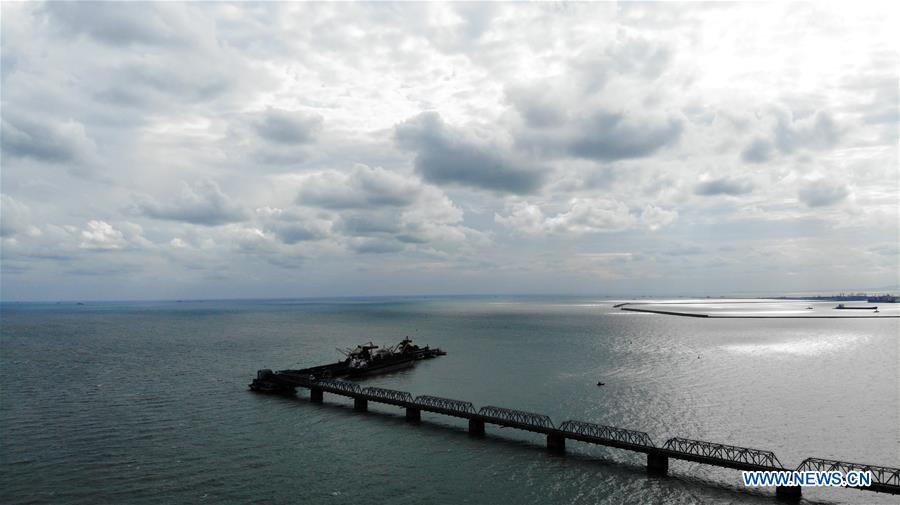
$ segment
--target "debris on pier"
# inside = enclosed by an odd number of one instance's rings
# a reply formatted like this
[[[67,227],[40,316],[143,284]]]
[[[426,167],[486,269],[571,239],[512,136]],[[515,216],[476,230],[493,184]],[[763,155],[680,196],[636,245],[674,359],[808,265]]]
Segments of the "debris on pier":
[[[249,386],[251,390],[264,393],[292,394],[297,386],[305,385],[308,381],[345,377],[355,377],[390,371],[413,366],[417,360],[428,359],[447,354],[439,348],[421,347],[412,343],[408,336],[397,345],[383,348],[370,342],[366,344],[359,345],[354,349],[341,350],[346,359],[330,364],[301,369],[273,371],[269,369],[258,370],[256,377]]]

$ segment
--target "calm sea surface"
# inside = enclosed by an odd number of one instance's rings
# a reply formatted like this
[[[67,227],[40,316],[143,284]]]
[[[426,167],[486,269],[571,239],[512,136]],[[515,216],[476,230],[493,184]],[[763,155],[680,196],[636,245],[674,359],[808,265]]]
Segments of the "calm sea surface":
[[[297,301],[23,304],[2,304],[0,342],[0,503],[123,503],[424,504],[773,503],[770,491],[749,492],[739,485],[740,472],[672,461],[669,478],[648,478],[641,455],[569,442],[567,457],[546,453],[542,437],[489,426],[487,440],[470,439],[462,421],[424,413],[422,425],[407,425],[400,409],[370,404],[370,414],[354,414],[349,400],[327,395],[324,405],[311,404],[303,390],[294,399],[252,394],[246,388],[257,369],[299,367],[336,361],[338,348],[364,342],[395,343],[405,336],[448,351],[448,356],[420,363],[413,369],[364,379],[365,384],[545,413],[558,423],[578,419],[646,431],[658,445],[673,435],[773,450],[786,466],[795,466],[807,455],[900,467],[900,319],[703,319],[623,312],[600,299],[479,297]],[[854,490],[803,490],[806,500],[830,503],[897,503],[897,497]],[[795,303],[757,308],[761,310],[805,310]],[[832,304],[814,304],[816,311],[829,310]]]

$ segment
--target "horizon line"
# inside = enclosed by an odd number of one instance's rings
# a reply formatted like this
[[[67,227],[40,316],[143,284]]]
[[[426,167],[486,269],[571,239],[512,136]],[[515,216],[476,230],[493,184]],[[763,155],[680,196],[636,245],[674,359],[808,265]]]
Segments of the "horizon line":
[[[47,303],[91,303],[190,302],[264,301],[297,300],[335,300],[405,298],[496,297],[544,297],[601,298],[611,300],[646,299],[650,298],[665,299],[717,298],[734,299],[783,299],[787,298],[806,299],[843,296],[878,296],[892,293],[885,290],[851,290],[845,289],[802,292],[784,292],[775,294],[770,292],[750,291],[722,294],[644,294],[636,295],[588,293],[444,293],[418,294],[381,294],[294,296],[262,297],[156,298],[92,299],[83,298],[10,300],[0,298],[0,304]]]

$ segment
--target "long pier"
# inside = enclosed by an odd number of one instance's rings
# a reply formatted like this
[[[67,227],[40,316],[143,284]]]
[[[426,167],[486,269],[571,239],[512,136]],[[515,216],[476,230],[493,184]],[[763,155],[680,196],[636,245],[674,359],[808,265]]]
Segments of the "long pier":
[[[845,314],[841,315],[813,315],[808,313],[792,315],[784,314],[753,315],[731,314],[715,314],[669,310],[665,310],[657,308],[636,308],[635,305],[649,305],[653,306],[668,305],[700,305],[715,302],[711,300],[707,302],[686,302],[682,303],[662,302],[626,302],[613,305],[612,308],[617,308],[623,311],[697,318],[736,319],[861,319],[884,318],[900,318],[900,315],[876,315],[850,316]],[[871,307],[858,307],[862,309],[876,311],[877,306]],[[767,303],[769,302],[744,301],[731,303]],[[852,307],[851,309],[857,309],[857,307]]]
[[[547,415],[494,406],[484,406],[477,410],[471,402],[426,395],[414,397],[409,392],[373,387],[362,387],[356,383],[334,379],[317,379],[299,374],[279,374],[279,379],[294,388],[301,387],[309,389],[311,402],[323,403],[325,393],[353,398],[355,411],[367,412],[369,401],[404,408],[407,421],[419,422],[424,411],[468,420],[468,430],[471,435],[483,436],[487,424],[516,429],[545,435],[548,450],[564,454],[567,439],[646,454],[648,473],[662,477],[668,474],[669,458],[739,470],[756,471],[840,471],[845,474],[850,471],[870,471],[872,475],[871,485],[857,489],[900,495],[900,468],[896,468],[807,457],[796,469],[786,468],[771,451],[676,437],[668,439],[662,446],[656,445],[647,433],[575,420],[565,421],[557,427]],[[798,501],[801,496],[801,486],[777,486],[776,497],[790,501]]]

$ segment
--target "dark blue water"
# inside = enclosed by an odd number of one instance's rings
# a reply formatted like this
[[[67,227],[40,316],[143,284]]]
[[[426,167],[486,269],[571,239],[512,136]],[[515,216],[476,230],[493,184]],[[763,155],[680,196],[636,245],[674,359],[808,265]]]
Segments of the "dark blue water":
[[[557,423],[573,418],[647,431],[657,444],[676,435],[773,450],[787,467],[810,455],[900,467],[900,359],[897,320],[698,319],[620,312],[601,299],[480,298],[161,303],[3,304],[0,337],[0,434],[0,503],[485,503],[771,503],[771,492],[742,489],[738,472],[672,461],[669,478],[647,478],[642,456],[570,442],[567,457],[547,454],[541,437],[489,426],[487,440],[470,439],[462,422],[424,413],[422,425],[407,425],[400,410],[371,404],[369,414],[354,413],[348,400],[326,395],[325,405],[310,404],[304,391],[294,399],[249,394],[247,384],[258,369],[298,367],[335,361],[338,348],[368,341],[394,343],[406,335],[450,353],[405,371],[366,379],[366,384],[546,413]],[[807,500],[838,503],[896,503],[896,498],[857,490],[804,490]]]

